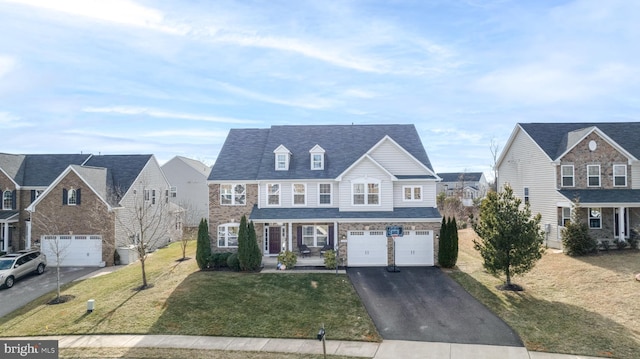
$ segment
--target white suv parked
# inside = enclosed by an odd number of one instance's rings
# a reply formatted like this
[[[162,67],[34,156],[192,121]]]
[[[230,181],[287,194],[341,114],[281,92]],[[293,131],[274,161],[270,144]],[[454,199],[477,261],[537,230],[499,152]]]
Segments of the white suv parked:
[[[21,250],[16,253],[8,254],[0,257],[0,287],[3,283],[7,288],[11,288],[14,284],[15,280],[32,272],[39,274],[43,273],[47,264],[45,255],[36,250]]]

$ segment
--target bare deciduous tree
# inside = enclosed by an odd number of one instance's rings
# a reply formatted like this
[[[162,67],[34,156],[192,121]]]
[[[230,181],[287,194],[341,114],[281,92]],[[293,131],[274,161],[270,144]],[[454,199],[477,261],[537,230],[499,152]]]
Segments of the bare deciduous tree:
[[[494,191],[497,191],[497,185],[498,173],[497,162],[500,150],[500,146],[497,142],[495,138],[492,138],[490,144],[490,149],[492,157],[492,168],[494,176],[493,183],[491,187]]]

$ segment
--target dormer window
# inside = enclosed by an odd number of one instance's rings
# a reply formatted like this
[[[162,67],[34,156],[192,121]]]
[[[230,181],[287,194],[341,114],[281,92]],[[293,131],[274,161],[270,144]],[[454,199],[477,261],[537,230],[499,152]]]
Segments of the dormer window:
[[[285,146],[281,145],[274,150],[275,158],[275,171],[285,171],[289,170],[290,159],[291,153]]]
[[[319,145],[315,145],[309,152],[310,152],[310,156],[311,170],[323,170],[324,168],[324,158],[325,150],[321,147]]]

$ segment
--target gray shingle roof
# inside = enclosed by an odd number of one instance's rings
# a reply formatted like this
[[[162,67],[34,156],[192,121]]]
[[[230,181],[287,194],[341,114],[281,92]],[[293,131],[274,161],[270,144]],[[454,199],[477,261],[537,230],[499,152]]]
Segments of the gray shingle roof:
[[[550,158],[554,160],[568,149],[566,148],[572,145],[570,138],[570,132],[592,127],[596,127],[625,149],[635,157],[640,158],[640,130],[640,122],[606,122],[604,123],[521,123],[519,124]]]
[[[326,220],[330,221],[342,219],[370,219],[381,218],[393,220],[394,219],[407,219],[411,220],[430,219],[440,219],[441,216],[437,208],[421,207],[397,207],[390,211],[346,211],[340,212],[338,208],[260,208],[254,206],[249,219],[256,221],[265,220]]]
[[[581,204],[615,203],[640,203],[640,190],[634,189],[585,189],[583,190],[563,190],[557,191],[562,195],[571,201],[577,198]]]
[[[299,178],[310,179],[335,178],[339,175],[387,135],[391,138],[429,169],[433,169],[416,129],[414,125],[305,125],[301,126],[273,126],[268,129],[237,129],[231,130],[212,169],[209,180],[247,180]],[[273,150],[282,144],[292,153],[289,171],[275,171]],[[325,170],[311,170],[309,150],[316,145],[325,149]]]
[[[474,182],[480,181],[483,174],[482,172],[457,172],[453,173],[438,173],[437,175],[442,178],[442,182],[457,182],[461,180],[461,176],[464,176],[464,181]]]
[[[125,194],[153,155],[108,155],[92,156],[83,166],[100,167],[107,169],[107,177],[106,182],[109,187],[117,193],[119,198]]]
[[[17,155],[3,154],[0,158],[0,167],[4,168],[19,186],[45,187],[52,183],[69,165],[80,165],[91,155],[85,154],[39,154]]]

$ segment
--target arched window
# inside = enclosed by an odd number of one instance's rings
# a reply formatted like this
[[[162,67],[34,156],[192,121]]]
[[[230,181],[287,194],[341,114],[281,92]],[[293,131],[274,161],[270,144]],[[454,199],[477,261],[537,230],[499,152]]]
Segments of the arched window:
[[[3,192],[3,210],[11,210],[13,207],[13,195],[12,191],[8,190],[7,190]]]
[[[70,205],[76,205],[77,203],[77,195],[76,190],[72,189],[69,189],[67,193],[67,204]]]

